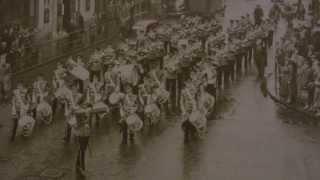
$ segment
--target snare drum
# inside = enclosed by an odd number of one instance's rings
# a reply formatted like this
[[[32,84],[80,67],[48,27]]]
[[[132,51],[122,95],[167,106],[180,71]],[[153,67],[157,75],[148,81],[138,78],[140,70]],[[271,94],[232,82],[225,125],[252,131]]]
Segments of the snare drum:
[[[150,119],[151,123],[152,124],[153,124],[157,123],[160,119],[160,115],[161,113],[159,107],[155,104],[150,104],[146,106],[144,110],[146,116]]]
[[[91,113],[107,113],[109,112],[109,108],[106,104],[102,102],[97,102],[99,103],[94,104],[92,108]]]
[[[170,93],[166,90],[163,88],[159,88],[157,91],[158,101],[161,105],[162,104],[166,103],[169,99]]]
[[[132,114],[128,116],[125,121],[127,124],[129,131],[136,132],[140,131],[141,130],[143,126],[143,122],[139,117],[137,114]]]
[[[196,128],[199,133],[201,133],[205,131],[207,126],[207,120],[204,114],[203,114],[199,111],[196,111],[192,112],[189,118],[189,120],[194,127]]]
[[[109,103],[113,105],[115,105],[119,103],[121,101],[122,97],[121,93],[117,93],[116,92],[112,93],[109,97]]]
[[[19,135],[26,137],[28,137],[32,135],[35,123],[35,121],[31,116],[25,115],[27,116],[23,116],[19,119],[18,124],[16,136],[21,136]]]
[[[48,125],[49,124],[51,124],[52,120],[52,109],[50,105],[46,102],[42,102],[37,106],[36,110],[37,114],[36,112],[36,119],[43,122]]]

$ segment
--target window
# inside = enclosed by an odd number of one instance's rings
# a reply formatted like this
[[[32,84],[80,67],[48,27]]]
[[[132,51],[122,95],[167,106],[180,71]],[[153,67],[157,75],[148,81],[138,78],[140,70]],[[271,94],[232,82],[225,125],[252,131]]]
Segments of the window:
[[[44,11],[44,23],[46,24],[50,22],[50,9],[49,8],[45,8]]]
[[[58,7],[57,12],[58,12],[58,16],[63,16],[63,13],[64,9],[62,8],[64,8],[62,3],[58,3]]]
[[[91,0],[86,0],[86,10],[89,11],[91,7]]]
[[[45,0],[44,3],[44,23],[46,24],[50,22],[50,0]]]

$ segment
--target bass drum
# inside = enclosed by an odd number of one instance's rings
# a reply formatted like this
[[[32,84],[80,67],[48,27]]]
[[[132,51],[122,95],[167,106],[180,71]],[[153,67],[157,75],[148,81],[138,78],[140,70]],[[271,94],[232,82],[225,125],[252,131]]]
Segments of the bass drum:
[[[151,124],[155,124],[159,122],[161,113],[159,107],[155,104],[149,104],[151,105],[147,105],[144,110],[145,114],[148,119],[150,119]]]
[[[196,111],[192,112],[189,118],[190,123],[196,128],[199,134],[202,134],[206,132],[207,124],[207,119],[204,114],[199,111]]]
[[[126,121],[129,131],[133,132],[137,132],[141,130],[143,127],[143,122],[139,117],[137,114],[134,114],[130,115],[127,117],[125,123]]]
[[[28,137],[32,135],[35,124],[35,120],[30,116],[26,116],[28,115],[21,117],[18,122],[18,124],[16,136],[19,136]]]
[[[40,121],[47,125],[51,124],[53,119],[52,114],[52,109],[50,105],[46,102],[43,102],[39,104],[36,109],[36,120],[39,121]]]

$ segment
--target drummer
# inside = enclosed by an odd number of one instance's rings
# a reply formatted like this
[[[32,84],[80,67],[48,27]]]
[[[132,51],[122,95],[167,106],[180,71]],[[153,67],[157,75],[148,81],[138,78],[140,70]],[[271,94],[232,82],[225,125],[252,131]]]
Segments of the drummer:
[[[45,100],[47,98],[49,91],[48,82],[45,80],[43,75],[41,73],[37,78],[35,82],[33,83],[32,94],[32,102],[34,106],[33,107],[33,117],[36,118],[36,109],[39,104],[41,100]]]
[[[137,95],[133,94],[133,89],[131,85],[127,84],[125,87],[125,94],[122,102],[121,111],[121,117],[122,117],[120,122],[122,134],[122,142],[125,144],[127,144],[128,136],[130,140],[133,144],[134,138],[134,133],[130,131],[129,132],[128,125],[126,122],[126,119],[131,115],[136,114],[136,113],[138,109],[138,99]]]
[[[85,68],[85,62],[84,64],[82,56],[78,55],[76,57],[76,64],[80,66],[81,67]],[[84,81],[83,81],[79,79],[76,80],[77,84],[78,87],[80,92],[83,93],[84,91]]]
[[[58,62],[57,67],[57,68],[54,72],[54,77],[53,75],[52,83],[53,91],[56,93],[61,88],[65,85],[65,79],[67,75],[67,71],[62,64],[63,63]],[[57,96],[56,95],[53,97],[52,104],[53,118],[55,117],[56,113],[59,103],[62,104],[59,101]]]
[[[85,155],[89,145],[89,142],[91,131],[88,118],[90,117],[89,112],[86,108],[79,108],[73,113],[75,114],[76,124],[73,125],[73,130],[75,134],[77,140],[79,144],[79,149],[76,161],[76,170],[77,174],[81,177],[85,177],[86,175],[86,166]]]
[[[100,54],[100,50],[101,49],[97,48],[94,54],[91,58],[89,64],[90,77],[90,81],[94,81],[93,80],[94,77],[98,78],[99,82],[101,79],[101,74],[103,69],[102,60],[101,58],[100,60],[99,52]]]
[[[184,84],[184,86],[182,92],[182,96],[180,100],[180,106],[182,114],[183,120],[182,128],[183,128],[186,142],[190,140],[190,138],[194,137],[195,135],[196,130],[195,128],[189,120],[190,117],[192,113],[196,108],[195,94],[193,89],[192,86],[190,79],[188,79]]]
[[[120,82],[119,81],[115,81],[113,75],[112,68],[113,70],[114,65],[113,63],[109,63],[109,64],[104,67],[106,67],[105,70],[106,70],[104,74],[104,85],[103,89],[104,89],[103,95],[104,101],[108,104],[109,104],[108,99],[112,92],[114,92],[116,87],[120,85],[116,84]]]
[[[166,85],[166,89],[170,94],[170,98],[168,103],[167,104],[167,113],[169,113],[169,109],[173,110],[174,112],[177,108],[177,79],[178,77],[176,71],[169,69],[174,67],[166,67],[165,70]],[[172,62],[175,57],[175,54],[172,52],[170,52],[170,54],[164,57],[164,61],[165,63],[169,63],[171,60]]]
[[[206,63],[204,69],[204,74],[205,72],[204,76],[205,80],[204,78],[206,84],[204,85],[206,85],[205,89],[206,89],[208,93],[215,97],[216,97],[216,91],[217,87],[216,89],[217,78],[217,74],[216,70],[213,66]]]
[[[39,102],[40,97],[45,98],[48,96],[49,92],[49,85],[48,83],[44,78],[43,74],[42,74],[38,75],[38,76],[36,80],[33,84],[33,88],[34,92],[33,93],[36,104],[37,103]]]
[[[196,96],[198,110],[206,116],[208,116],[210,112],[211,111],[215,110],[213,109],[215,104],[215,97],[209,93],[205,90],[206,86],[203,82],[202,84],[199,85],[199,88],[197,93]]]
[[[96,84],[92,84],[92,82],[89,87],[87,89],[86,95],[85,99],[84,104],[87,105],[93,106],[99,102],[103,101],[102,100],[102,97],[100,93],[99,94],[99,89],[97,89],[101,86],[98,87]],[[91,114],[90,119],[90,126],[92,126],[93,117],[94,119],[95,117],[96,125],[99,126],[100,116],[99,117],[98,113],[93,113],[95,114]],[[96,77],[93,78],[96,79]]]
[[[15,140],[16,132],[18,126],[18,122],[21,117],[28,113],[30,106],[30,100],[28,96],[27,95],[27,90],[22,82],[18,82],[17,87],[13,92],[12,106],[12,110],[13,128],[11,137],[11,141],[13,141]]]
[[[158,104],[158,99],[159,97],[157,93],[157,89],[159,88],[158,84],[152,83],[148,83],[148,80],[146,80],[144,85],[143,86],[143,90],[139,91],[139,100],[140,100],[143,111],[143,117],[140,117],[144,120],[147,119],[149,122],[150,127],[151,127],[159,121],[160,117],[160,108]]]
[[[60,87],[55,94],[56,102],[62,105],[64,111],[64,115],[66,123],[65,134],[64,138],[63,138],[65,142],[69,142],[70,140],[71,134],[71,130],[70,121],[72,116],[71,115],[72,110],[75,105],[71,88],[71,84],[64,81],[62,82]],[[53,107],[54,110],[57,107]]]

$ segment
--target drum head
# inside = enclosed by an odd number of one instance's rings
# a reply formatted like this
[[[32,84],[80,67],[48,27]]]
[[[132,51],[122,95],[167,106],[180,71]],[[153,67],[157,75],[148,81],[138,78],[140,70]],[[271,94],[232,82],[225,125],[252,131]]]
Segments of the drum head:
[[[109,98],[109,102],[114,105],[114,104],[118,104],[119,103],[121,98],[120,94],[114,93],[112,93]]]
[[[126,119],[126,122],[128,126],[128,128],[130,131],[137,132],[141,130],[143,126],[143,123],[141,119],[135,114],[131,115]]]

